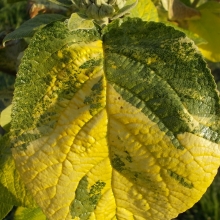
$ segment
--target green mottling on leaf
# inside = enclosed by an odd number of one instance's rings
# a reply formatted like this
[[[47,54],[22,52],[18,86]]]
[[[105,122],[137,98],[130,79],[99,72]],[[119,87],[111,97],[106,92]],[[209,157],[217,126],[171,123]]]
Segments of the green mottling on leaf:
[[[99,181],[96,182],[91,188],[89,193],[90,199],[89,199],[92,204],[95,205],[96,205],[101,197],[101,190],[105,187],[106,183],[99,180]]]
[[[125,168],[125,163],[121,160],[119,156],[115,154],[112,160],[112,164],[113,168],[115,168],[117,171],[122,172]]]
[[[104,80],[102,76],[97,83],[95,83],[91,89],[91,91],[90,96],[86,96],[84,100],[84,103],[90,105],[90,113],[91,115],[95,115],[103,106],[103,104],[101,102],[103,98],[102,93],[102,92],[104,88],[103,83],[104,83],[103,80]]]
[[[99,39],[98,33],[94,30],[87,31],[81,30],[70,32],[63,22],[57,22],[45,29],[42,29],[40,33],[36,34],[34,39],[31,41],[30,46],[25,52],[22,62],[19,68],[19,77],[16,81],[16,85],[14,103],[12,111],[13,119],[12,126],[14,130],[31,129],[42,126],[50,128],[56,125],[56,115],[68,102],[77,91],[84,85],[78,78],[79,74],[85,70],[75,68],[74,61],[71,57],[73,56],[68,48],[72,46],[74,41],[81,42],[91,42]],[[25,98],[16,98],[23,93],[28,94],[28,100]],[[40,62],[43,65],[39,65]]]
[[[102,60],[100,59],[96,60],[98,59],[93,59],[89,60],[82,64],[79,68],[84,69],[91,68],[92,67],[99,66]]]
[[[191,115],[201,118],[201,125],[203,118],[207,118],[211,119],[213,125],[209,128],[215,132],[215,119],[214,115],[219,112],[219,103],[215,101],[219,99],[216,92],[212,89],[216,87],[214,80],[209,71],[204,60],[191,40],[186,37],[184,33],[174,30],[174,28],[165,26],[164,24],[158,23],[155,29],[155,22],[144,22],[138,19],[128,20],[120,25],[119,21],[115,21],[108,33],[104,34],[105,49],[105,57],[108,61],[105,65],[107,79],[113,86],[116,91],[128,102],[139,109],[160,127],[170,138],[174,145],[178,149],[183,149],[177,138],[178,133],[191,132],[197,134],[202,133],[201,129],[195,129]],[[171,36],[168,41],[167,35]],[[208,136],[203,136],[209,140]],[[218,142],[216,137],[215,142]]]
[[[187,209],[200,198],[210,184],[219,165],[219,147],[216,143],[220,140],[219,123],[219,99],[213,79],[202,58],[193,44],[184,34],[160,23],[144,22],[135,18],[113,21],[105,29],[101,40],[98,31],[93,30],[69,32],[64,24],[56,23],[42,30],[35,35],[23,57],[16,83],[12,120],[13,155],[21,176],[38,203],[44,210],[48,218],[55,219],[73,218],[83,220],[98,218],[103,219],[102,213],[107,213],[110,219],[114,216],[128,219],[133,214],[135,218],[152,219],[171,219]],[[35,137],[31,135],[43,135],[38,140],[32,141]],[[58,208],[51,213],[53,204]],[[19,149],[29,144],[25,151]],[[62,194],[70,185],[68,193]],[[103,61],[95,62],[103,57]],[[189,199],[189,203],[182,202]]]
[[[190,182],[185,178],[175,172],[171,170],[168,170],[168,174],[178,182],[185,187],[190,189],[194,187],[193,185],[194,184]]]
[[[19,149],[24,150],[26,150],[29,143],[35,140],[40,138],[44,132],[36,134],[25,133],[21,134],[19,138],[19,140],[20,146],[19,144]],[[47,131],[48,133],[48,128]]]
[[[126,160],[131,163],[132,162],[132,158],[127,150],[126,152],[125,150],[126,155],[127,153]]]
[[[93,185],[92,185],[90,189],[88,189],[88,181],[86,176],[85,175],[80,181],[76,191],[76,195],[74,200],[71,205],[70,210],[71,214],[73,218],[78,217],[82,220],[88,220],[91,214],[95,209],[98,202],[101,197],[101,190],[105,187],[105,183],[99,180]]]

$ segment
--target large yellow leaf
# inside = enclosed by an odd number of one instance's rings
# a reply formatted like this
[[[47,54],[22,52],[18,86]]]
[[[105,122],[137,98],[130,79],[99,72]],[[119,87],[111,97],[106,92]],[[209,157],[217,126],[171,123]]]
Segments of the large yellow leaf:
[[[95,29],[87,30],[78,30],[71,32],[61,22],[37,32],[24,56],[18,75],[13,106],[11,137],[14,145],[13,152],[17,167],[22,178],[48,219],[55,220],[65,219],[100,220],[121,219],[156,220],[172,219],[198,201],[211,183],[216,173],[220,162],[219,107],[219,99],[214,80],[201,56],[192,42],[182,33],[162,24],[150,22],[144,22],[139,19],[127,19],[122,22],[117,20],[108,25],[101,36]]]

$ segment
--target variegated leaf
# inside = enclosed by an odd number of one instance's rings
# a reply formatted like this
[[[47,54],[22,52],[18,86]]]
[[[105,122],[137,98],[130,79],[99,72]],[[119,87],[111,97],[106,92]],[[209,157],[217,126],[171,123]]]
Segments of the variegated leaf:
[[[199,200],[213,180],[220,162],[219,141],[219,97],[212,77],[196,47],[184,34],[160,23],[146,22],[132,18],[123,20],[116,20],[106,27],[102,36],[95,29],[71,31],[63,24],[58,22],[42,30],[34,36],[22,60],[17,80],[13,106],[11,137],[14,145],[13,152],[17,167],[22,178],[48,219],[58,220],[62,219],[101,220],[115,219],[122,220],[142,219],[161,220],[173,218],[190,207]]]

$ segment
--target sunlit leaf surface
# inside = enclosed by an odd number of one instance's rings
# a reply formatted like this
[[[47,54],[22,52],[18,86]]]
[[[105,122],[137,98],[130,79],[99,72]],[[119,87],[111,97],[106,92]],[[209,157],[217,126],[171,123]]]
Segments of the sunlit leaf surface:
[[[160,23],[144,22],[138,19],[129,19],[122,21],[116,20],[106,27],[102,36],[94,29],[69,32],[67,27],[58,22],[35,35],[24,55],[16,83],[15,97],[13,102],[11,138],[14,146],[13,153],[19,172],[26,185],[47,217],[52,220],[69,219],[96,219],[157,220],[172,219],[198,201],[211,183],[217,171],[220,161],[219,141],[219,100],[213,78],[194,44],[182,33]]]
[[[24,183],[22,182],[19,174],[15,167],[15,162],[13,159],[10,147],[10,142],[9,135],[7,134],[2,137],[0,137],[0,218],[3,219],[13,207],[14,206],[20,206],[33,207],[35,206],[35,202],[33,200],[31,195],[26,190]]]

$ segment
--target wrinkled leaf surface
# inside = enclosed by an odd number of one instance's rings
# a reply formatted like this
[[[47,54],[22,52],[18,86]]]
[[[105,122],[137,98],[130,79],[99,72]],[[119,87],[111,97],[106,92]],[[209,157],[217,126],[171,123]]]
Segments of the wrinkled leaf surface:
[[[196,47],[184,34],[160,23],[144,22],[139,19],[128,19],[123,21],[116,20],[106,27],[102,37],[95,29],[71,31],[63,24],[58,22],[47,28],[43,29],[35,35],[24,55],[16,83],[15,97],[13,102],[11,138],[14,146],[13,153],[19,173],[38,204],[49,219],[57,220],[64,219],[107,219],[141,219],[163,220],[173,218],[190,207],[199,200],[213,180],[220,162],[219,141],[219,99],[213,79]]]
[[[35,206],[35,202],[33,201],[32,197],[29,192],[28,193],[24,184],[21,179],[19,174],[15,167],[15,162],[13,159],[10,147],[10,141],[9,136],[10,135],[6,134],[2,137],[0,137],[0,217],[1,219],[11,210],[13,206],[22,206],[33,207]]]

